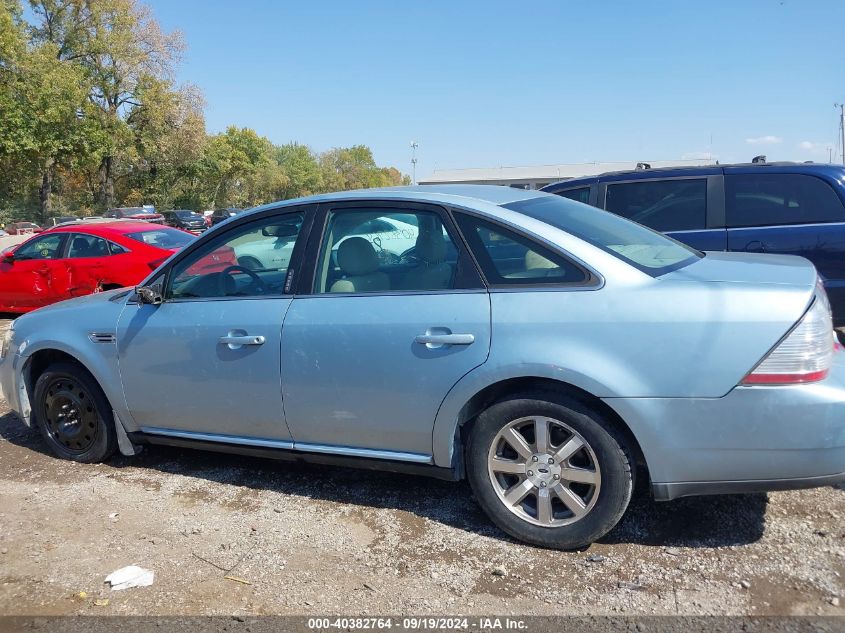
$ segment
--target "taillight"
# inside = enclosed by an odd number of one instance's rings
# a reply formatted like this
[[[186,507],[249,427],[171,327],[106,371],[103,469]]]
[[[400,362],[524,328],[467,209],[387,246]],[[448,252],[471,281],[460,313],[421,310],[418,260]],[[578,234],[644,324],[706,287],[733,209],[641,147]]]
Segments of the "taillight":
[[[167,260],[169,256],[165,256],[148,262],[148,266],[153,270],[157,269],[159,266]]]
[[[753,385],[791,384],[812,382],[824,379],[830,370],[834,351],[838,343],[833,328],[829,305],[824,289],[819,288],[810,308],[789,334],[743,379],[742,384]]]

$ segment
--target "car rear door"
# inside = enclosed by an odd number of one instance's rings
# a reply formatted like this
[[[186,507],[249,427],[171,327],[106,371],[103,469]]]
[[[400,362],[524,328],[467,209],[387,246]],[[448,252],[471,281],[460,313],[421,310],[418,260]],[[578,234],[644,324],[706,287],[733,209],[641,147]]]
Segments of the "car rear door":
[[[103,280],[109,276],[109,248],[106,240],[98,236],[82,233],[70,233],[68,239],[65,258],[62,260],[68,271],[68,291],[71,296],[82,296],[101,290]]]
[[[290,434],[285,423],[281,397],[280,356],[282,321],[292,299],[291,291],[301,248],[294,247],[290,260],[274,268],[251,271],[232,265],[222,270],[216,265],[222,257],[231,257],[234,247],[254,239],[264,239],[266,233],[285,234],[303,246],[313,214],[310,205],[266,211],[249,217],[190,246],[158,274],[164,291],[161,305],[127,305],[120,317],[117,332],[120,373],[127,405],[136,425],[145,433],[197,440],[282,448],[290,448]]]
[[[641,176],[627,178],[621,177],[604,181],[599,184],[598,198],[602,203],[600,207],[649,227],[700,250],[723,251],[727,249],[727,235],[724,226],[724,197],[721,171],[717,168],[710,168],[688,175],[652,176],[646,172]]]
[[[832,304],[834,319],[838,327],[845,325],[845,208],[840,197],[828,182],[817,176],[805,173],[790,173],[781,167],[770,166],[763,169],[748,167],[725,168],[726,212],[729,250],[741,252],[763,252],[803,256],[813,262],[822,277]]]
[[[288,312],[282,330],[282,382],[286,417],[298,450],[426,463],[431,460],[433,425],[439,405],[460,378],[487,359],[490,340],[490,298],[443,208],[435,205],[378,201],[321,205],[317,226],[325,227],[323,234],[314,229],[302,285]],[[383,235],[369,239],[364,228],[374,221],[415,225],[418,236],[410,250],[403,239],[389,240]]]

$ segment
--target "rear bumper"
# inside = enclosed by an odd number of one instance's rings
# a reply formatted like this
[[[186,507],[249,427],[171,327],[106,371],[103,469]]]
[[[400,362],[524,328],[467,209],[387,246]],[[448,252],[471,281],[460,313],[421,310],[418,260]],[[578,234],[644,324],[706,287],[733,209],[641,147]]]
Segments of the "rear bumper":
[[[609,398],[605,400],[630,427],[644,453],[656,499],[670,499],[682,496],[792,489],[831,485],[845,481],[845,353],[837,352],[829,377],[820,382],[808,385],[737,387],[722,398],[702,399],[648,398],[638,399]]]
[[[793,490],[836,485],[845,483],[845,471],[834,475],[789,479],[761,480],[697,482],[652,483],[652,492],[655,499],[661,501],[666,501],[682,497],[706,495],[731,494],[742,494],[773,491]]]

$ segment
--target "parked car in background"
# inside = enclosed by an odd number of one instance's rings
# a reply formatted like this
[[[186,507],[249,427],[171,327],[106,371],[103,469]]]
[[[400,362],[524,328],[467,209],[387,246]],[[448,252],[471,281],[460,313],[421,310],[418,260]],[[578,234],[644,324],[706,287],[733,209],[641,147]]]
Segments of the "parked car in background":
[[[210,216],[210,221],[212,226],[237,215],[243,211],[242,209],[234,208],[224,208],[222,209],[215,209]]]
[[[169,227],[161,227],[140,222],[121,221],[109,223],[84,223],[68,224],[48,230],[4,252],[0,265],[0,311],[22,313],[62,300],[103,290],[137,284],[169,256],[192,241],[195,237],[185,232]],[[233,255],[207,263],[210,269],[219,270],[236,263]]]
[[[11,408],[38,430],[55,455],[84,463],[105,460],[117,450],[132,456],[143,442],[191,447],[468,479],[478,503],[498,526],[516,538],[546,547],[579,549],[610,531],[628,507],[638,466],[656,498],[821,486],[845,481],[845,355],[834,341],[829,305],[813,265],[804,259],[779,255],[703,253],[614,215],[552,195],[497,186],[432,186],[345,192],[261,206],[203,234],[144,280],[140,287],[65,302],[17,319],[0,344],[0,385]],[[227,255],[247,241],[271,237],[294,243],[287,260],[258,272],[239,265],[213,270],[201,265],[216,254]],[[361,225],[384,220],[417,227],[413,256],[380,259]]]
[[[45,229],[34,223],[25,221],[20,221],[9,224],[4,228],[9,235],[23,235],[39,233]]]
[[[831,301],[836,328],[845,326],[845,167],[837,165],[797,163],[758,163],[747,164],[638,170],[609,173],[594,177],[569,180],[546,186],[542,190],[604,209],[659,231],[700,250],[789,254],[802,256],[814,263],[820,274]]]
[[[56,216],[48,218],[47,223],[47,227],[54,227],[60,224],[67,222],[75,222],[80,220],[80,218],[73,216]]]
[[[202,215],[190,210],[172,210],[163,212],[164,223],[169,226],[182,229],[196,234],[203,233],[208,227]]]
[[[412,214],[393,217],[381,217],[377,214],[355,216],[349,218],[355,225],[342,227],[346,236],[334,243],[331,256],[333,266],[337,261],[337,254],[344,241],[356,237],[365,239],[373,248],[380,263],[385,264],[413,257],[420,229],[416,224],[417,218]],[[239,264],[251,270],[270,269],[287,265],[294,247],[295,237],[268,235],[259,233],[238,241],[233,245]]]
[[[150,207],[128,207],[120,208],[110,209],[104,213],[102,217],[108,218],[140,220],[142,221],[163,224],[164,220],[162,215],[156,212],[154,208]]]

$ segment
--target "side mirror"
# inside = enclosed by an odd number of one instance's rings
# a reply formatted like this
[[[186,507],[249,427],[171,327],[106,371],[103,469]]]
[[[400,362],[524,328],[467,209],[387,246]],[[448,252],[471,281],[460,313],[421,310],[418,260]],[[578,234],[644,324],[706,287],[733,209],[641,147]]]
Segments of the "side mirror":
[[[139,304],[146,304],[156,306],[160,305],[163,301],[162,286],[160,281],[148,286],[140,286],[136,287],[136,294],[138,298]]]
[[[9,253],[4,253],[2,257],[2,261],[5,263],[12,263],[15,259],[14,252],[7,252]]]

